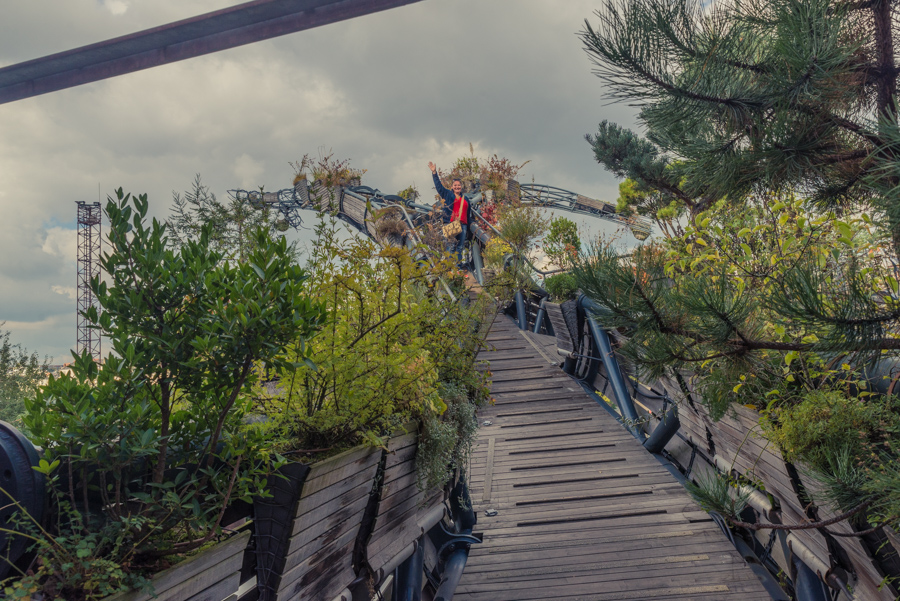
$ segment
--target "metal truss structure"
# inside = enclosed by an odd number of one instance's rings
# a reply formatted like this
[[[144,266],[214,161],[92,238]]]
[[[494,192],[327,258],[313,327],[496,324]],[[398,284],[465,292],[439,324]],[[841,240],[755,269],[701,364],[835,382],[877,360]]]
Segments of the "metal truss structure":
[[[652,221],[644,217],[636,216],[626,216],[616,212],[616,206],[606,202],[590,198],[570,191],[555,187],[541,184],[520,184],[511,179],[508,186],[512,192],[518,190],[519,197],[522,201],[549,208],[566,210],[572,212],[590,215],[611,221],[620,223],[630,228],[633,234],[640,240],[646,239],[652,231]]]
[[[293,188],[284,189],[274,192],[249,191],[241,189],[227,190],[232,199],[248,203],[256,209],[261,210],[267,207],[271,210],[275,211],[281,216],[276,223],[279,230],[284,231],[290,228],[297,229],[302,223],[302,219],[298,210],[313,208],[310,203],[310,195],[304,179]]]
[[[101,357],[101,338],[99,332],[93,329],[83,313],[97,304],[91,286],[91,280],[100,275],[101,231],[101,206],[99,202],[88,204],[77,200],[77,239],[78,243],[77,258],[77,321],[76,352],[80,354],[86,350],[98,362]]]

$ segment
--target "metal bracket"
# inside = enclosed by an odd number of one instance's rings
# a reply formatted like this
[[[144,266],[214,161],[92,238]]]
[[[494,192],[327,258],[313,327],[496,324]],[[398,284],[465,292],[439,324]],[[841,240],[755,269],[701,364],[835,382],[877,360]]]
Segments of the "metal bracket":
[[[443,522],[439,522],[436,527],[431,529],[428,534],[437,551],[438,558],[440,565],[444,563],[449,555],[454,551],[461,548],[470,548],[472,544],[479,544],[483,542],[483,533],[463,534],[451,532]]]

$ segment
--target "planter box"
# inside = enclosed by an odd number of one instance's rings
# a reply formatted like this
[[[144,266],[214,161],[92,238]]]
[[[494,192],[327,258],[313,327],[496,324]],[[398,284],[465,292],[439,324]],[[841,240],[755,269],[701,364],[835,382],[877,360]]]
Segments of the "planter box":
[[[304,483],[293,522],[284,526],[290,533],[284,566],[273,598],[279,600],[293,599],[330,601],[357,578],[353,563],[354,547],[365,513],[383,452],[372,447],[358,447],[313,465]]]
[[[105,598],[105,601],[231,601],[236,598],[245,550],[250,539],[250,532],[246,531],[207,549],[177,565],[156,575],[152,579],[155,596],[137,592],[121,593]]]
[[[712,421],[705,407],[697,403],[692,406],[686,400],[678,403],[682,432],[693,444],[714,458],[721,469],[732,469],[751,480],[762,484],[766,492],[776,498],[781,507],[781,522],[797,524],[809,521],[794,486],[799,481],[815,502],[816,484],[803,477],[806,467],[798,464],[792,470],[775,446],[762,435],[757,412],[744,406],[733,405],[727,414],[718,421]],[[790,537],[808,548],[826,571],[842,562],[833,556],[832,550],[839,550],[846,555],[844,566],[849,561],[849,571],[856,575],[849,583],[854,591],[854,599],[869,601],[889,601],[896,598],[887,588],[879,586],[885,578],[858,537],[832,537],[830,542],[819,530],[793,530]],[[846,520],[827,527],[831,531],[843,534],[853,533],[853,529]],[[660,381],[673,399],[684,397],[675,382]],[[818,504],[818,517],[823,520],[833,517],[837,514],[823,504]],[[682,443],[676,438],[668,446],[675,447]]]
[[[444,489],[438,487],[425,491],[420,491],[416,482],[415,460],[418,434],[413,432],[402,436],[392,438],[388,443],[381,497],[372,533],[368,541],[366,552],[369,565],[381,581],[384,575],[379,571],[390,571],[397,561],[407,555],[412,545],[443,516]]]
[[[269,573],[257,572],[261,601],[276,600],[331,601],[361,576],[369,575],[362,567],[366,563],[380,580],[380,569],[393,566],[409,553],[411,547],[443,514],[443,488],[420,492],[416,484],[415,461],[417,438],[416,432],[391,438],[386,451],[369,447],[359,447],[313,465],[302,484],[296,509],[284,525],[267,525],[264,531],[274,533],[280,528],[290,533],[281,560],[269,561]],[[379,485],[382,489],[379,498],[372,497]],[[264,557],[258,557],[258,566],[262,564]]]

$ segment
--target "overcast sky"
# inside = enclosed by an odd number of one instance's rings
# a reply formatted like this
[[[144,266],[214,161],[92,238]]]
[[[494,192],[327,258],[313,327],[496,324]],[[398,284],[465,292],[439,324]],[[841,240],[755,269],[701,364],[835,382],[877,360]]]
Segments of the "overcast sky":
[[[426,0],[412,5],[51,94],[0,105],[0,283],[0,319],[16,341],[59,362],[67,361],[75,340],[75,201],[103,201],[116,187],[149,194],[152,214],[167,216],[173,191],[186,190],[197,172],[218,197],[234,187],[277,189],[289,186],[293,172],[288,163],[325,149],[367,171],[363,183],[394,193],[411,184],[430,195],[429,159],[446,168],[473,145],[480,158],[496,153],[518,163],[530,161],[519,178],[569,189],[592,197],[615,201],[618,182],[596,163],[584,138],[603,118],[633,127],[634,108],[609,104],[576,35],[598,4],[582,0]],[[234,5],[232,0],[0,0],[0,67]]]

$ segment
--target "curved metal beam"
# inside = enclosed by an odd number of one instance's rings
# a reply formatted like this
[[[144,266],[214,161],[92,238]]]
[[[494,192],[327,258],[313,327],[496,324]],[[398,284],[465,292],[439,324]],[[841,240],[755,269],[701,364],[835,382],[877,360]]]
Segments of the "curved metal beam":
[[[254,0],[246,3],[105,41],[13,65],[0,69],[0,104],[27,98],[243,45],[417,2],[422,0]]]

